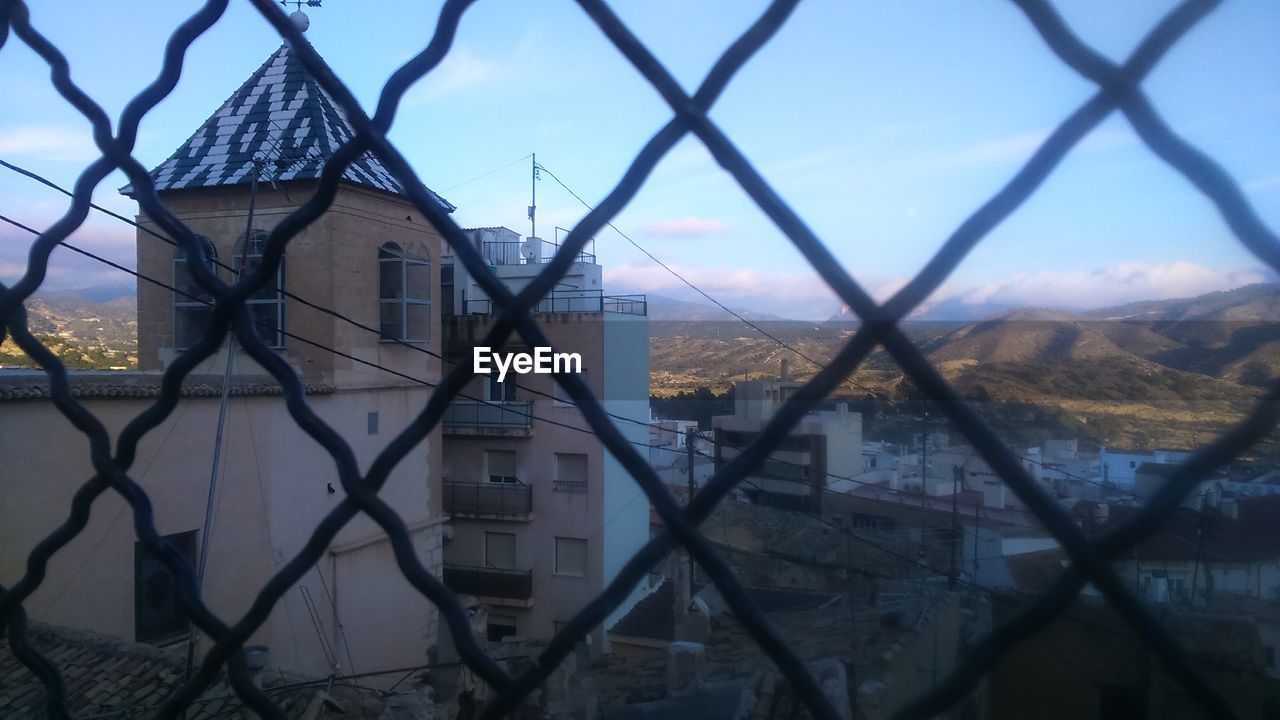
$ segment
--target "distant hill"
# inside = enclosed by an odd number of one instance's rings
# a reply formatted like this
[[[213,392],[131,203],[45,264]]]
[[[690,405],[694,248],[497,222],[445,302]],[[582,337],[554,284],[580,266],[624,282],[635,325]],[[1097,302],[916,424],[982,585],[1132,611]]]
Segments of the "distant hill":
[[[739,321],[726,311],[711,304],[689,302],[665,296],[647,293],[648,315],[651,321]],[[784,319],[776,315],[737,308],[733,308],[734,312],[751,321],[778,321]]]
[[[61,291],[36,294],[26,302],[29,329],[72,369],[134,368],[137,363],[136,316],[136,299],[131,295],[120,295],[97,287],[87,291]],[[0,367],[35,367],[34,363],[7,337],[0,347]],[[93,297],[106,297],[106,301],[95,301]]]
[[[901,325],[943,375],[968,398],[1031,404],[1069,413],[1081,427],[1088,424],[1090,433],[1111,443],[1139,446],[1146,444],[1193,445],[1225,427],[1255,402],[1263,384],[1280,375],[1280,283],[1254,285],[1185,299],[1143,302],[1085,312],[1032,308],[1008,309],[970,323],[906,321]],[[692,390],[701,385],[720,392],[745,375],[776,378],[780,359],[790,358],[792,378],[807,379],[818,369],[739,322],[674,324],[654,331],[650,349],[651,387],[657,395]],[[835,320],[819,323],[764,323],[765,329],[810,357],[825,363],[849,341],[858,324],[840,312]],[[897,367],[879,348],[867,358],[844,394],[906,398],[914,395]]]

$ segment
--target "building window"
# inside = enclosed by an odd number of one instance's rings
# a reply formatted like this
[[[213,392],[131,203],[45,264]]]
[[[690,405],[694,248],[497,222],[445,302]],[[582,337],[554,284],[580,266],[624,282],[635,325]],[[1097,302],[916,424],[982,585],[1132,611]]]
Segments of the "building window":
[[[246,303],[258,334],[270,347],[279,348],[284,346],[285,318],[284,290],[285,284],[285,259],[282,255],[276,270],[274,282],[269,281],[249,297]],[[262,263],[268,234],[261,230],[251,230],[242,243],[236,257],[236,271],[238,276],[243,276],[253,271]]]
[[[397,243],[387,242],[378,250],[380,299],[380,330],[383,341],[426,342],[430,340],[431,309],[430,288],[430,263],[424,252],[402,249]]]
[[[515,401],[515,396],[516,384],[514,381],[506,382],[499,382],[497,372],[491,372],[488,376],[485,388],[486,400],[492,402],[508,402]]]
[[[498,483],[519,484],[516,469],[516,455],[515,451],[497,450],[485,450],[486,474],[489,482]]]
[[[555,574],[562,575],[582,577],[587,574],[587,543],[586,539],[555,537]]]
[[[377,411],[367,412],[367,434],[371,436],[379,433],[379,412]]]
[[[588,488],[588,458],[587,454],[569,453],[556,453],[556,473],[553,490],[557,492],[586,492]]]
[[[517,635],[517,622],[515,617],[506,616],[490,615],[487,620],[486,631],[487,640],[493,642],[499,642],[507,637]]]
[[[452,264],[442,264],[441,279],[442,313],[446,316],[451,316],[455,314],[454,291],[454,268]]]
[[[510,570],[515,569],[516,537],[514,533],[485,532],[485,565],[492,568]]]
[[[212,297],[197,284],[191,274],[186,253],[183,249],[179,248],[176,252],[173,263],[174,348],[180,350],[187,349],[196,343],[205,332],[212,309]],[[217,252],[213,244],[204,236],[196,236],[197,241],[201,244],[205,254],[208,268],[216,275],[217,269]]]
[[[566,621],[553,621],[553,633],[558,636],[562,630],[569,623]],[[581,644],[589,644],[591,641],[591,634],[588,632],[582,636],[578,642]]]
[[[158,644],[185,638],[189,629],[187,618],[178,606],[176,581],[171,572],[154,553],[140,542],[135,542],[135,575],[134,579],[135,639],[139,642]],[[164,540],[170,543],[190,562],[194,564],[195,550],[195,531],[166,536]]]
[[[1136,468],[1136,461],[1131,460],[1128,464],[1130,469]]]

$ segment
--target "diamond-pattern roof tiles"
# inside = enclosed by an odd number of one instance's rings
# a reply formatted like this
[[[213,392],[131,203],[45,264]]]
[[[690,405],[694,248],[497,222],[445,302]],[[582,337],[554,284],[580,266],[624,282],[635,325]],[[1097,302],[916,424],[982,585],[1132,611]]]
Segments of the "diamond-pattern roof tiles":
[[[166,190],[233,185],[250,182],[255,159],[265,161],[262,180],[281,181],[319,178],[324,162],[355,134],[346,118],[329,94],[323,90],[285,43],[210,117],[206,120],[183,145],[151,173],[158,190]],[[401,186],[377,157],[367,152],[350,165],[342,177],[348,181],[399,195]],[[456,208],[433,192],[429,192],[449,213]],[[131,195],[130,186],[121,191]]]

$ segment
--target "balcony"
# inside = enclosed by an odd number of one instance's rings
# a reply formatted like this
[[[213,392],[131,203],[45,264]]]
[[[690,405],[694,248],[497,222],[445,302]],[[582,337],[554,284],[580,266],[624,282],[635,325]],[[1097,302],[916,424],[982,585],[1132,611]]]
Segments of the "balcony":
[[[445,513],[455,517],[469,517],[491,519],[528,520],[532,510],[532,486],[521,483],[465,482],[443,481],[443,506]]]
[[[532,570],[507,570],[494,568],[458,565],[446,563],[443,570],[444,583],[453,591],[482,598],[511,601],[518,601],[510,604],[527,606],[532,604]]]
[[[550,262],[560,247],[558,244],[544,240],[520,240],[516,241],[484,241],[482,250],[485,260],[494,265],[512,265],[545,264]],[[596,264],[596,254],[584,251],[579,252],[573,261],[579,263]]]
[[[446,410],[443,420],[443,430],[445,434],[460,435],[526,437],[532,435],[532,403],[528,401],[484,401],[455,399]]]
[[[547,293],[530,312],[537,314],[564,313],[602,313],[641,316],[647,316],[647,296],[642,294],[620,295],[605,295],[599,290],[558,290]],[[468,299],[464,301],[464,315],[493,315],[496,307],[492,300],[485,298],[479,299]]]

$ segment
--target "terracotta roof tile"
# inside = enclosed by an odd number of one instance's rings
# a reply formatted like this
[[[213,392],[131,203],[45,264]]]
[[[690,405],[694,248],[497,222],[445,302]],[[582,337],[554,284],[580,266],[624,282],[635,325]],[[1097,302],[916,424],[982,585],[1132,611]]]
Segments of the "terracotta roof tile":
[[[87,631],[30,623],[28,630],[28,641],[58,668],[64,682],[69,711],[75,716],[101,715],[117,710],[128,710],[127,718],[147,718],[182,681],[185,655],[172,649],[157,648]],[[0,643],[0,718],[25,720],[45,717],[46,691],[40,680],[16,659],[8,643]],[[311,699],[321,690],[314,687],[284,687],[299,680],[271,670],[263,673],[266,690],[291,718],[301,718]],[[231,700],[231,688],[223,680],[214,684],[190,706],[189,717],[209,716],[221,706],[239,706],[239,699]]]

